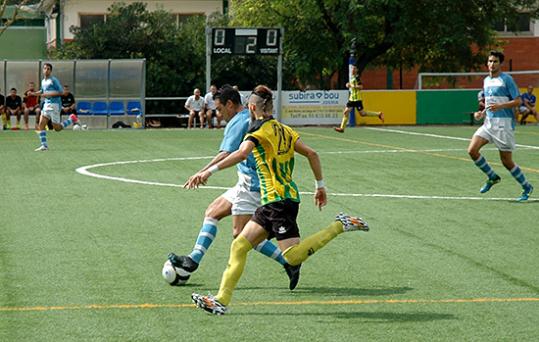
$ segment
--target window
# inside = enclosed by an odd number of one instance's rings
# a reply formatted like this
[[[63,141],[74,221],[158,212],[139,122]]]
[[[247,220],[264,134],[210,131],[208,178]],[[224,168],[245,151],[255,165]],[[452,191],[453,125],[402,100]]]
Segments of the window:
[[[501,20],[494,23],[494,29],[500,33],[505,33],[505,34],[518,32],[523,33],[531,33],[531,17],[529,13],[519,13],[515,19],[511,21],[505,20]]]
[[[80,14],[80,28],[82,29],[86,29],[91,27],[97,24],[101,24],[101,23],[105,22],[105,15],[103,14]]]

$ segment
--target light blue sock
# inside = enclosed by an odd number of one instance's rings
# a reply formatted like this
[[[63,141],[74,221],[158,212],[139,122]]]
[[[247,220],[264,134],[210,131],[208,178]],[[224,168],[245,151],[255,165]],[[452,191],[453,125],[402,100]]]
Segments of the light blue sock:
[[[287,263],[283,256],[281,251],[275,244],[268,240],[264,240],[254,248],[256,250],[262,254],[275,260],[281,264],[281,265],[285,265]]]
[[[40,141],[42,146],[48,147],[47,140],[46,130],[43,130],[39,132]]]
[[[483,156],[480,156],[480,158],[474,161],[475,165],[483,171],[489,178],[489,179],[493,179],[497,177],[497,175],[494,171],[490,166],[486,160]]]
[[[521,170],[519,166],[518,165],[514,165],[516,166],[511,170],[510,171],[511,174],[523,188],[529,187],[529,184]]]
[[[218,220],[212,218],[206,217],[200,230],[194,247],[189,257],[199,265],[207,250],[210,246],[215,238],[217,231],[217,226]]]
[[[73,122],[71,118],[70,118],[66,119],[66,120],[62,122],[62,127],[65,128],[72,124],[72,122]]]

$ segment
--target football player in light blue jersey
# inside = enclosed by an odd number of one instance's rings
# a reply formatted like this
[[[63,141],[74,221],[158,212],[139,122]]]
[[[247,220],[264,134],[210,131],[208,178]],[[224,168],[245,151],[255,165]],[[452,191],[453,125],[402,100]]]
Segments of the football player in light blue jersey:
[[[474,117],[478,120],[484,118],[484,124],[474,133],[467,151],[477,167],[481,169],[489,178],[480,190],[481,193],[486,193],[496,184],[500,182],[501,178],[490,166],[486,160],[480,153],[480,148],[489,143],[494,143],[498,148],[501,161],[505,167],[522,187],[523,191],[517,201],[527,201],[534,188],[526,179],[520,167],[513,162],[512,153],[515,148],[514,130],[516,121],[514,109],[522,104],[518,88],[510,75],[501,72],[501,65],[505,59],[503,53],[496,51],[491,51],[488,58],[489,75],[484,79],[485,110],[476,112]]]
[[[169,253],[169,260],[176,268],[180,268],[191,274],[196,270],[216,236],[218,222],[225,217],[232,215],[233,229],[233,237],[237,237],[260,205],[260,187],[254,158],[251,154],[248,159],[237,165],[238,181],[236,185],[214,200],[206,209],[204,221],[192,251],[189,255],[183,255],[179,256],[173,253]],[[183,187],[185,187],[202,172],[209,169],[238,149],[247,133],[250,123],[250,114],[248,109],[244,109],[238,91],[227,85],[221,88],[214,96],[216,107],[227,122],[219,152],[209,163],[196,174],[190,177]],[[281,252],[275,244],[268,240],[264,240],[254,249],[278,262],[284,267],[290,279],[289,289],[294,289],[299,279],[299,267],[288,265]]]
[[[60,131],[71,124],[75,124],[79,121],[75,114],[71,114],[67,120],[61,122],[60,109],[61,111],[61,97],[64,91],[62,86],[58,79],[52,75],[52,65],[49,63],[43,63],[43,74],[44,78],[41,82],[41,89],[37,92],[29,92],[30,95],[37,96],[41,96],[44,100],[43,108],[41,112],[40,120],[38,126],[38,132],[41,144],[35,151],[47,151],[48,148],[46,127],[50,119],[55,131]]]

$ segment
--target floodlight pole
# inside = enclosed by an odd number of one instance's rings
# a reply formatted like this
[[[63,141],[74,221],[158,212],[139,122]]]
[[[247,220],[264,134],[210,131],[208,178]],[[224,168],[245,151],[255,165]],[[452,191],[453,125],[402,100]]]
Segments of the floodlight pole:
[[[208,91],[210,87],[211,83],[211,48],[212,34],[212,30],[207,24],[205,29],[206,33],[206,88],[204,92],[204,93]]]

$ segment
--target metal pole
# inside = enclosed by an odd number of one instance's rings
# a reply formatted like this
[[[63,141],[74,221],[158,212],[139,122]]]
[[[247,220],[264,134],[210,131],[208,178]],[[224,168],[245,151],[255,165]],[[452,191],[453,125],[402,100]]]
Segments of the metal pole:
[[[146,59],[143,59],[142,68],[142,72],[141,79],[142,77],[141,84],[141,98],[142,124],[142,128],[145,128],[145,123],[146,111],[145,107],[146,97],[145,86],[146,88]]]
[[[282,116],[282,81],[283,77],[282,73],[283,55],[283,48],[284,32],[284,28],[280,28],[281,35],[279,51],[278,59],[277,72],[277,96],[278,94],[277,103],[277,119],[280,120]]]
[[[206,87],[205,92],[209,90],[211,83],[211,47],[212,31],[210,27],[206,25]]]
[[[108,62],[108,67],[107,86],[107,95],[106,99],[107,107],[107,115],[106,128],[108,129],[110,125],[110,109],[109,111],[110,103],[110,94],[111,70],[111,59],[109,59]]]

